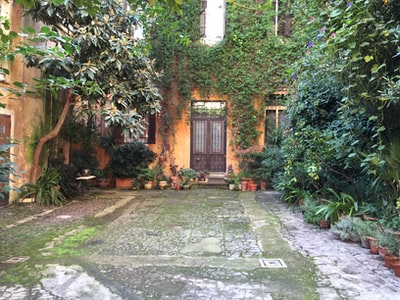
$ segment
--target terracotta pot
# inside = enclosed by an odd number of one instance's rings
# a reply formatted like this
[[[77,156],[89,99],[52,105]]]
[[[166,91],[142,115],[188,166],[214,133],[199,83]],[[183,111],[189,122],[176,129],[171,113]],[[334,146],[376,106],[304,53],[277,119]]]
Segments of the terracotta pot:
[[[319,223],[320,227],[326,229],[330,228],[330,224],[329,220],[320,220]]]
[[[383,258],[387,255],[387,251],[386,247],[378,246],[378,251],[380,256]]]
[[[266,190],[267,188],[267,183],[265,182],[260,182],[260,189],[262,190]]]
[[[251,191],[256,191],[257,189],[257,184],[253,182],[249,182],[248,185],[248,190]]]
[[[172,176],[170,177],[171,181],[171,187],[172,189],[176,189],[176,188],[178,181],[178,177],[176,176]]]
[[[241,190],[243,191],[247,191],[248,187],[248,182],[246,181],[241,181]]]
[[[384,258],[385,267],[390,268],[392,268],[394,263],[394,262],[399,258],[387,253],[383,258]]]
[[[133,178],[115,178],[115,180],[116,188],[127,189],[132,188],[133,184]]]
[[[103,188],[112,186],[111,185],[111,178],[98,178],[96,179],[98,187]]]
[[[370,246],[370,252],[373,254],[379,254],[378,245],[378,240],[377,238],[369,237],[368,238]]]
[[[400,277],[400,260],[397,261],[392,264],[392,267],[396,276],[399,277]]]

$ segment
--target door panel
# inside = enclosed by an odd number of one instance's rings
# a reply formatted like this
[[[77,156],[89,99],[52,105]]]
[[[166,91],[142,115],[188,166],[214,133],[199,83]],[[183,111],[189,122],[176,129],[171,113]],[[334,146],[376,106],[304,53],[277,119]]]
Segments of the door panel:
[[[226,156],[225,143],[226,139],[225,128],[225,122],[223,118],[204,117],[202,118],[194,118],[192,122],[191,151],[191,168],[198,170],[207,170],[213,172],[224,172],[226,167]]]
[[[0,145],[3,144],[8,143],[11,135],[11,117],[7,115],[0,115]],[[3,205],[7,205],[9,202],[9,193],[4,193],[3,190],[3,185],[4,184],[0,183],[0,190],[3,194],[4,197],[0,197],[0,206]]]

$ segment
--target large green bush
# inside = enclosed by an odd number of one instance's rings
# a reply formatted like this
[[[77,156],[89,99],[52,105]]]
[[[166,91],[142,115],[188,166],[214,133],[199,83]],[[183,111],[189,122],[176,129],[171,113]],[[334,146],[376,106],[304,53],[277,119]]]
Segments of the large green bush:
[[[136,177],[140,174],[141,170],[148,167],[150,163],[154,161],[156,154],[147,146],[140,142],[134,142],[121,145],[116,149],[114,154],[111,160],[110,165],[112,171],[114,175],[119,178],[132,178]]]
[[[349,195],[364,209],[378,213],[384,212],[390,201],[393,208],[393,199],[389,200],[385,191],[390,186],[383,181],[379,184],[372,185],[375,178],[382,178],[383,151],[388,141],[399,135],[400,124],[397,117],[400,107],[399,69],[400,3],[396,1],[371,1],[367,0],[347,1],[329,1],[329,5],[323,0],[306,1],[298,0],[297,4],[298,10],[308,22],[305,32],[309,38],[308,44],[304,45],[304,56],[293,69],[292,86],[294,93],[289,112],[292,128],[292,132],[284,142],[286,168],[278,188],[285,189],[302,188],[320,196],[324,195],[329,189]],[[397,179],[393,177],[387,180],[392,181]]]

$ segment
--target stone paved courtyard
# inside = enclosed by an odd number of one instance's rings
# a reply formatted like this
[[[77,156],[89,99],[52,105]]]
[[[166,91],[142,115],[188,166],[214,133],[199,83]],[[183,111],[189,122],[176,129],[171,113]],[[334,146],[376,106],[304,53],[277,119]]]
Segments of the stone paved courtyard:
[[[236,192],[223,189],[193,189],[188,191],[160,190],[144,191],[116,191],[95,195],[100,202],[103,196],[116,198],[107,209],[91,212],[91,216],[101,223],[101,229],[75,248],[81,250],[79,256],[66,252],[61,255],[55,255],[68,237],[78,235],[91,229],[91,223],[84,223],[79,226],[73,226],[62,235],[52,241],[41,251],[42,257],[28,260],[22,264],[40,274],[41,281],[32,286],[13,284],[0,286],[0,299],[175,299],[399,299],[400,281],[390,270],[384,268],[381,260],[356,244],[344,243],[333,239],[329,232],[303,222],[299,213],[294,213],[279,201],[279,194],[274,192]],[[66,217],[66,207],[46,216],[53,218]],[[44,222],[43,217],[30,222]],[[0,234],[6,234],[8,230],[2,230]],[[0,263],[0,271],[6,265]],[[109,219],[108,214],[115,214]],[[368,258],[368,263],[361,261]],[[349,263],[356,263],[355,268]],[[383,284],[379,285],[372,278]]]

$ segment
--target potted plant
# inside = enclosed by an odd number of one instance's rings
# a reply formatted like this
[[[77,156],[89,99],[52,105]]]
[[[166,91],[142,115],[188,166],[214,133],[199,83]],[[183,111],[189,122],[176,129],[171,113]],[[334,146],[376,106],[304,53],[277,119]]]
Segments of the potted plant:
[[[348,217],[344,217],[346,218],[341,218],[341,219],[331,226],[330,231],[335,237],[336,238],[345,241],[350,241],[357,242],[361,241],[359,236],[355,225],[358,219],[359,218]]]
[[[313,197],[309,196],[308,196],[301,200],[305,203],[301,206],[301,208],[303,212],[303,217],[306,222],[317,225],[320,225],[321,221],[321,220],[325,219],[323,215],[318,213],[319,207],[318,203]]]
[[[232,165],[229,165],[227,169],[227,171],[224,176],[224,180],[228,185],[229,189],[232,190],[234,189],[234,183],[235,179],[237,182],[238,178],[237,176],[236,176]],[[238,184],[241,182],[239,181],[240,182],[236,184]]]
[[[208,170],[199,170],[196,177],[197,181],[203,183],[207,183],[208,181],[208,177],[210,173]]]
[[[145,168],[140,171],[140,172],[137,176],[137,177],[143,184],[145,189],[151,189],[153,185],[153,181],[155,178],[157,174],[157,172],[155,169],[151,168]]]
[[[385,231],[380,232],[378,236],[378,240],[379,246],[380,246],[386,250],[383,256],[385,262],[385,266],[389,268],[392,268],[393,263],[397,260],[399,260],[400,241],[397,236],[397,235],[392,233],[392,232],[387,231],[383,230]]]
[[[110,163],[111,170],[116,179],[116,188],[131,188],[132,186],[133,179],[139,175],[142,169],[147,168],[151,162],[153,162],[156,156],[156,154],[147,146],[140,142],[134,142],[121,145],[115,151]]]
[[[329,188],[327,189],[334,197],[334,199],[322,200],[323,204],[321,204],[319,209],[317,213],[323,215],[325,220],[329,220],[332,224],[339,220],[343,216],[353,216],[358,210],[358,204],[352,196],[346,193],[341,192],[340,194],[336,193],[333,189]]]
[[[101,188],[110,187],[111,185],[112,177],[111,170],[110,166],[107,166],[103,168],[96,169],[93,171],[93,175],[97,177],[96,178],[97,186]]]
[[[161,190],[165,189],[168,185],[168,177],[166,175],[162,174],[157,177],[158,185]]]
[[[179,176],[181,180],[182,186],[185,189],[189,189],[193,180],[196,178],[197,174],[197,173],[194,169],[188,168],[181,168],[179,172]]]
[[[356,230],[356,231],[360,238],[361,243],[361,247],[369,249],[370,247],[368,237],[376,237],[378,232],[378,230],[376,222],[371,221],[367,220],[357,219],[358,220],[354,223]]]
[[[21,198],[33,198],[39,205],[43,205],[48,206],[53,205],[62,206],[63,202],[65,201],[65,197],[60,190],[60,185],[61,176],[58,170],[54,168],[50,167],[44,170],[42,174],[35,183],[29,183],[25,184],[20,188],[21,192]]]

